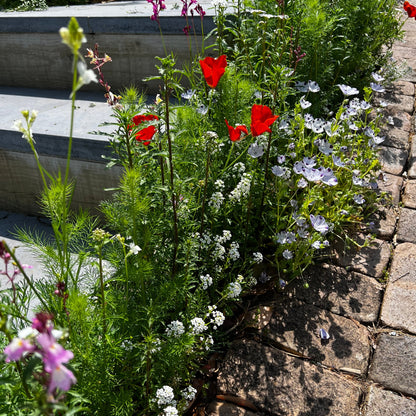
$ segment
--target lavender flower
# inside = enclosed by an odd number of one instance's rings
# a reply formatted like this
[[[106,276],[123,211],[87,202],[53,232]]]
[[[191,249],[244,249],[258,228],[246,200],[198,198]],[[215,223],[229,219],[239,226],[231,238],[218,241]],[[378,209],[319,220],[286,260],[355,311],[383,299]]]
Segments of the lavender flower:
[[[310,216],[310,220],[312,225],[314,229],[324,235],[328,232],[329,228],[329,226],[323,216],[319,215],[315,216],[311,214]]]
[[[358,89],[349,86],[344,84],[337,84],[341,91],[345,96],[350,96],[359,94],[359,93]]]

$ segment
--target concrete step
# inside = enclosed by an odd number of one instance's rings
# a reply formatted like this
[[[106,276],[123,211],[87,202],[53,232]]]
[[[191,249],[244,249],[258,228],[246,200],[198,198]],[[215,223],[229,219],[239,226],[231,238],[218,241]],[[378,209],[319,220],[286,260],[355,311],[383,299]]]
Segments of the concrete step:
[[[48,171],[56,173],[65,169],[70,123],[70,114],[71,102],[68,91],[41,90],[20,88],[0,87],[0,165],[2,172],[0,176],[0,210],[7,210],[36,215],[39,211],[38,198],[43,186],[34,157],[26,140],[22,138],[22,134],[13,128],[14,120],[22,119],[21,109],[38,110],[38,116],[33,127],[36,148],[42,163]],[[95,131],[112,132],[112,126],[99,126],[104,122],[113,122],[111,109],[104,100],[103,94],[97,94],[80,91],[77,95],[70,176],[76,183],[73,204],[74,208],[96,209],[100,201],[111,196],[104,189],[118,186],[121,169],[116,167],[107,170],[102,155],[110,155],[111,151],[108,144],[108,137],[91,133]]]
[[[197,14],[192,18],[181,17],[181,10],[176,0],[166,0],[167,8],[160,13],[159,25],[149,18],[152,14],[152,5],[145,0],[137,0],[122,2],[112,2],[82,6],[54,7],[44,11],[18,12],[0,12],[0,56],[8,58],[0,60],[0,85],[18,87],[32,87],[48,89],[69,89],[71,85],[71,67],[72,57],[69,48],[62,43],[58,32],[60,28],[67,25],[70,17],[75,16],[84,30],[87,40],[84,51],[98,43],[102,53],[106,52],[114,60],[102,67],[107,81],[115,91],[131,85],[154,92],[158,91],[158,83],[143,83],[143,78],[156,74],[155,66],[158,62],[156,56],[164,57],[172,51],[175,55],[179,67],[189,61],[191,48],[193,55],[200,50],[203,34],[209,33],[214,27],[213,16],[214,12],[209,0],[198,1],[207,13],[202,20]],[[192,27],[190,36],[184,35],[183,28],[188,25]],[[91,84],[88,88],[97,90],[97,86]],[[161,29],[163,34],[163,40],[160,34]]]

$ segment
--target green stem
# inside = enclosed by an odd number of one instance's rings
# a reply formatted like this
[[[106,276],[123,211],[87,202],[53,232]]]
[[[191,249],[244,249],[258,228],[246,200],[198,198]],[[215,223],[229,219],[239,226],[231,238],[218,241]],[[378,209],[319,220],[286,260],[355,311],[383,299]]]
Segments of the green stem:
[[[173,236],[174,242],[172,260],[172,276],[174,275],[176,268],[176,261],[178,245],[178,222],[176,205],[177,205],[176,197],[174,187],[174,170],[173,165],[172,146],[170,134],[169,111],[169,91],[168,82],[169,81],[165,80],[165,113],[166,131],[168,143],[169,162],[170,172],[170,183],[172,204],[173,214]]]
[[[102,259],[102,246],[100,245],[98,249],[99,250],[98,255],[99,253],[99,272],[100,284],[101,296],[102,308],[103,330],[103,341],[105,340],[105,336],[107,332],[107,328],[106,309],[105,297],[104,284],[103,272]]]
[[[263,183],[263,188],[260,206],[260,212],[262,211],[264,203],[265,191],[266,190],[267,176],[269,163],[270,151],[271,144],[272,134],[273,133],[269,132],[268,147],[267,145],[266,160],[265,169]]]
[[[9,253],[13,260],[15,264],[16,265],[23,276],[26,282],[27,283],[42,305],[45,311],[49,309],[47,305],[33,284],[31,280],[25,272],[23,268],[13,252],[9,247],[5,241],[3,239],[3,243],[6,250]]]

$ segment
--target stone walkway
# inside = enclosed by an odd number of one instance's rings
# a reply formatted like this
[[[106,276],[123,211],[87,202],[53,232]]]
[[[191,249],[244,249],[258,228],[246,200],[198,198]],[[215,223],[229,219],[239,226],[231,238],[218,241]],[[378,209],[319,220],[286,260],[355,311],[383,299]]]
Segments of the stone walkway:
[[[380,152],[385,178],[379,182],[381,188],[392,195],[392,205],[381,209],[368,228],[377,235],[369,247],[345,251],[342,246],[333,250],[327,264],[318,264],[309,269],[305,278],[310,287],[305,290],[300,282],[266,299],[253,299],[253,306],[246,315],[242,326],[224,357],[220,360],[216,375],[216,398],[208,407],[208,414],[226,416],[254,415],[281,416],[400,416],[416,415],[416,166],[416,140],[412,140],[414,132],[414,112],[416,73],[415,43],[416,39],[416,23],[413,19],[407,21],[404,27],[406,34],[404,41],[394,45],[394,57],[399,61],[405,60],[412,70],[380,97],[391,104],[386,108],[386,116],[391,117],[385,133],[387,137]],[[319,332],[322,327],[331,335],[328,340],[321,339]],[[363,233],[360,237],[362,243],[370,235]]]

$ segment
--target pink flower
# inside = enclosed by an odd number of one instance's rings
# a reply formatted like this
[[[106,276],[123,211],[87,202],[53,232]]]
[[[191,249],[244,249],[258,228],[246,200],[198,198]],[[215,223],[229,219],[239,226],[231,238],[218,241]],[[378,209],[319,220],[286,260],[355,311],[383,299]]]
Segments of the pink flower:
[[[161,10],[166,9],[165,1],[163,0],[147,0],[147,2],[152,4],[153,8],[153,15],[151,16],[151,20],[159,21],[159,14]]]
[[[73,354],[70,350],[65,350],[61,345],[57,343],[53,337],[47,334],[41,334],[37,337],[37,341],[40,346],[41,345],[45,372],[52,373],[55,369],[57,367],[64,363],[66,363],[73,358]]]
[[[68,391],[72,385],[76,383],[76,379],[73,373],[63,365],[58,365],[52,371],[49,385],[48,389],[48,393],[53,393],[56,388],[57,388],[63,391]]]
[[[26,352],[32,352],[35,350],[35,346],[30,342],[28,340],[16,337],[12,341],[5,349],[4,352],[6,355],[6,362],[15,361],[20,360]]]

